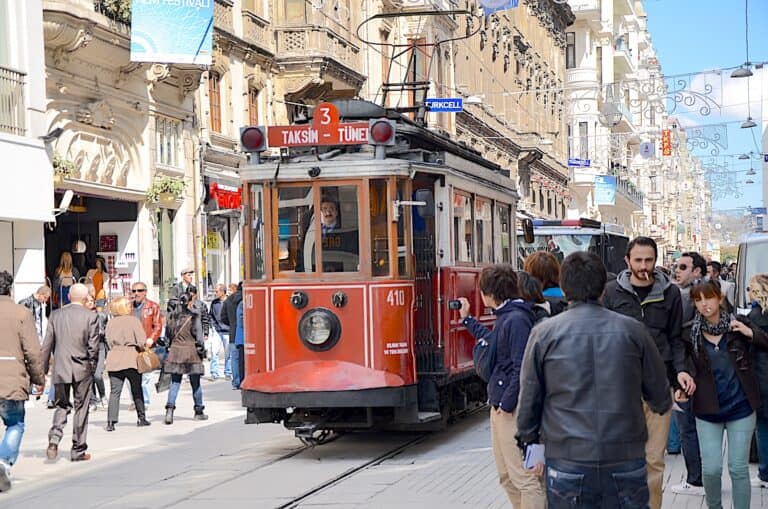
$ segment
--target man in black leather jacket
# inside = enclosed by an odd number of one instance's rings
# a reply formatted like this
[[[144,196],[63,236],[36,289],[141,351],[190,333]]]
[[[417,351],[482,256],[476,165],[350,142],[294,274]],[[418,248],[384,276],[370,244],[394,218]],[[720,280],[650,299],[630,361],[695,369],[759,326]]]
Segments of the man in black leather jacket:
[[[567,257],[561,268],[561,286],[570,304],[566,311],[541,323],[531,333],[522,367],[518,422],[518,439],[521,444],[543,442],[545,447],[547,499],[549,509],[565,507],[602,508],[628,507],[647,508],[649,495],[646,485],[645,446],[647,438],[642,400],[646,401],[654,412],[661,414],[670,411],[672,401],[664,363],[652,339],[640,322],[605,309],[597,302],[604,290],[607,277],[604,265],[594,253],[576,252]],[[634,492],[632,499],[619,501],[619,492]]]

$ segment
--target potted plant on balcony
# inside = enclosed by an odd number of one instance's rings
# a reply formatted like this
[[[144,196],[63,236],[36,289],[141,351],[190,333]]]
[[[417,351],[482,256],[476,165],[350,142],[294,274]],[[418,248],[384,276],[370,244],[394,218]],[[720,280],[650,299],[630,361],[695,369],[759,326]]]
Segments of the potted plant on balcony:
[[[70,178],[75,170],[75,164],[71,161],[64,158],[57,153],[55,153],[52,162],[54,171],[53,175],[54,185],[57,186],[63,184],[65,178]]]
[[[167,207],[172,206],[175,202],[182,194],[186,188],[186,183],[182,177],[178,177],[165,175],[161,175],[156,177],[152,184],[148,189],[146,197],[148,202],[154,204],[159,204]]]

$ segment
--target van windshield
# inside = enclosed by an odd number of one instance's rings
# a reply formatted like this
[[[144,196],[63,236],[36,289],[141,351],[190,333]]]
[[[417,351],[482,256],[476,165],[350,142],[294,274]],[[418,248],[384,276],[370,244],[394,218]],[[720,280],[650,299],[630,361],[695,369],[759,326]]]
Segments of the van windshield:
[[[536,251],[547,251],[551,253],[562,263],[565,257],[574,252],[581,251],[589,251],[599,254],[598,244],[599,236],[590,234],[553,234],[535,235],[532,243],[526,243],[522,236],[518,236],[519,247],[518,248],[518,266],[522,267],[524,261],[526,257]]]
[[[738,275],[737,284],[737,307],[743,309],[749,309],[748,297],[746,289],[748,287],[750,279],[757,274],[764,273],[768,273],[768,240],[760,242],[746,243],[741,245],[738,255],[737,270]]]

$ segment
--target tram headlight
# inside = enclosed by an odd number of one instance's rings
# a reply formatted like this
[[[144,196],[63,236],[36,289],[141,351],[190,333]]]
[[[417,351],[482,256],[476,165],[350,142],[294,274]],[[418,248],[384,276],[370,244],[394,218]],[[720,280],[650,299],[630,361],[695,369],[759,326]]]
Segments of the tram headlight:
[[[341,325],[338,317],[329,310],[324,308],[316,308],[308,311],[303,315],[299,321],[298,328],[299,336],[305,346],[312,350],[319,351],[324,351],[333,347],[339,341],[341,330]]]

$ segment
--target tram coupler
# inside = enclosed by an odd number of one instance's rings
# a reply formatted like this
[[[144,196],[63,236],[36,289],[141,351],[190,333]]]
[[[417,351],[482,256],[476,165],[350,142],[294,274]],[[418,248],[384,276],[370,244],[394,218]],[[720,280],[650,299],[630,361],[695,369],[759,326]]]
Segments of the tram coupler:
[[[304,423],[294,428],[295,436],[300,439],[312,440],[316,432],[322,430],[323,428],[324,421],[322,422]]]

